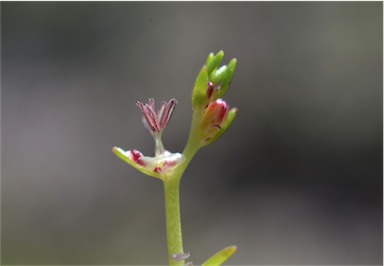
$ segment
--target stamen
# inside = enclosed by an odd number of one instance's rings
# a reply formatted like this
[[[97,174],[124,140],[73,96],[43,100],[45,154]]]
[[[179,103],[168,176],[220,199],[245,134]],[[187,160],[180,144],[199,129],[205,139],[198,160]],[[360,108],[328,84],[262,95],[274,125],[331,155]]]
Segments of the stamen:
[[[162,115],[163,117],[164,112],[167,102],[163,101],[162,102],[160,108],[157,113],[157,116],[160,121],[160,125],[162,125],[161,121]]]
[[[148,117],[147,118],[149,117],[152,122],[154,129],[154,131],[160,131],[159,124],[159,122],[157,118],[157,115],[155,111],[151,106],[150,103],[148,104],[145,105],[145,106],[147,113]],[[152,104],[153,106],[153,103]]]
[[[155,103],[153,98],[150,98],[148,101],[149,106],[154,110],[155,110]]]
[[[175,107],[177,103],[176,99],[171,99],[165,106],[164,111],[161,117],[159,117],[160,123],[161,130],[162,129],[164,129],[168,123],[171,117]]]
[[[135,104],[139,107],[143,114],[147,122],[148,126],[152,132],[161,132],[167,125],[170,119],[177,102],[175,99],[171,99],[168,103],[164,101],[162,102],[160,107],[156,114],[155,107],[155,103],[154,101],[151,97],[148,101],[148,103],[144,104],[142,102],[138,102]]]
[[[144,104],[140,102],[138,102],[135,104],[139,107],[143,114],[145,118],[146,119],[148,124],[152,131],[157,131],[156,115],[154,115],[151,108],[149,104]]]

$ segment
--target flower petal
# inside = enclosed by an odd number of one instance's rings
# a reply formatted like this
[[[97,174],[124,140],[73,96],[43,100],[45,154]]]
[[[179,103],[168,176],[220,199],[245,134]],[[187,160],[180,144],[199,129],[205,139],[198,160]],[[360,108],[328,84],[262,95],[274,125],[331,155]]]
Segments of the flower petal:
[[[132,153],[129,149],[129,151],[125,151],[122,149],[118,147],[113,147],[112,151],[121,159],[135,168],[145,174],[150,176],[162,179],[159,173],[155,172],[150,169],[149,169],[142,164],[137,162],[137,158],[136,161],[133,155],[132,157]]]
[[[169,151],[165,151],[163,154],[153,157],[144,156],[142,153],[136,150],[131,150],[125,151],[118,147],[114,147],[112,150],[118,157],[143,173],[163,180],[167,177],[172,175],[177,167],[183,163],[185,159],[183,155],[179,153],[170,153]]]

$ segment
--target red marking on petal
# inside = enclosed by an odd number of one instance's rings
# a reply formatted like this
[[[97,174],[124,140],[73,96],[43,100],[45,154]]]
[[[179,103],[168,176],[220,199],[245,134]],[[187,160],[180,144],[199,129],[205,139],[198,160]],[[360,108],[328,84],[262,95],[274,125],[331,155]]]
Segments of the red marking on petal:
[[[155,167],[153,171],[157,173],[160,173],[161,172],[161,168],[159,167]]]
[[[143,157],[142,153],[136,150],[130,150],[131,156],[132,156],[132,160],[136,163],[141,166],[145,166],[145,165],[141,158]]]

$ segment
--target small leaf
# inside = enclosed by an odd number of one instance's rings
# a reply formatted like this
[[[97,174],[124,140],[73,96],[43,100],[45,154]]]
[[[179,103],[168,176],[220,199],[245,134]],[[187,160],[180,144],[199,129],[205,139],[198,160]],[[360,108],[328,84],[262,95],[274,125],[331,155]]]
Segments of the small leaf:
[[[223,66],[222,66],[218,69],[214,70],[211,74],[209,78],[212,83],[213,81],[213,84],[219,84],[224,78],[227,74],[227,66],[225,65]]]
[[[203,66],[196,80],[193,91],[192,96],[192,104],[193,108],[204,108],[208,100],[207,94],[208,84],[208,77],[207,66]]]
[[[223,264],[225,262],[237,251],[237,247],[235,246],[230,246],[223,249],[215,254],[203,263],[201,266],[219,266]]]
[[[209,65],[211,63],[215,56],[214,53],[211,52],[208,56],[206,62],[205,66],[206,65]]]
[[[216,97],[221,98],[226,92],[232,80],[237,63],[237,59],[232,59],[227,66],[225,73],[223,76],[223,77],[220,89]]]
[[[221,50],[215,56],[214,57],[212,52],[209,56],[208,56],[206,64],[207,66],[208,74],[211,74],[212,71],[216,69],[222,60],[223,56],[224,56],[224,52]]]

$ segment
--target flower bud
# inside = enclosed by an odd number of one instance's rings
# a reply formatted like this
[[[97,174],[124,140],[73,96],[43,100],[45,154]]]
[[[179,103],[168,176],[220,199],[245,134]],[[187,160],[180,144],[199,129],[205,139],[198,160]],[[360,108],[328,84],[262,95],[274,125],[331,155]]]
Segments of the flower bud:
[[[234,120],[237,114],[238,110],[237,108],[233,108],[228,112],[227,117],[223,122],[221,126],[221,130],[210,140],[210,143],[212,143],[219,139],[227,130]]]
[[[202,119],[200,123],[200,134],[203,147],[204,146],[212,142],[217,139],[216,136],[221,132],[223,123],[226,121],[229,110],[229,106],[223,99],[218,99],[208,104],[202,115]]]

